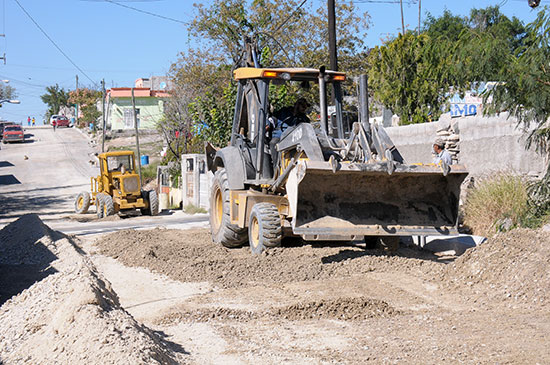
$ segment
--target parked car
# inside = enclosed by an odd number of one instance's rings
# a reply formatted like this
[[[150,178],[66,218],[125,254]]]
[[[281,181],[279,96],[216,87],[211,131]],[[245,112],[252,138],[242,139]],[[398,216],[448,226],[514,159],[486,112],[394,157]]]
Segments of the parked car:
[[[24,133],[23,129],[20,125],[16,125],[12,124],[13,125],[8,125],[4,126],[3,136],[3,140],[2,141],[4,144],[8,142],[24,142]]]
[[[64,116],[57,116],[57,117],[52,123],[53,126],[60,127],[69,127],[71,126],[70,122],[68,118]]]
[[[0,139],[4,138],[3,137],[3,135],[4,127],[7,125],[12,125],[13,123],[14,122],[10,122],[2,120],[1,122],[0,120]]]

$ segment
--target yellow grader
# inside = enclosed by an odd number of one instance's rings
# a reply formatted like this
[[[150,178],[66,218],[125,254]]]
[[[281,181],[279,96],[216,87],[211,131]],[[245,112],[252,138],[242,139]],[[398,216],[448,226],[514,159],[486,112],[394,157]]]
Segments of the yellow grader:
[[[249,242],[252,253],[260,253],[267,248],[279,246],[283,237],[290,236],[300,237],[306,241],[348,241],[364,239],[368,246],[381,246],[390,251],[397,249],[400,236],[448,235],[457,233],[460,186],[468,172],[462,165],[407,164],[381,125],[369,123],[365,106],[368,94],[364,90],[359,96],[360,121],[351,122],[342,116],[342,95],[335,91],[335,111],[329,115],[327,104],[327,85],[344,82],[346,73],[321,69],[291,68],[261,68],[256,56],[252,55],[244,66],[233,71],[238,86],[230,146],[219,149],[206,145],[207,167],[215,174],[211,190],[210,221],[212,240],[227,247],[237,247]],[[319,90],[319,126],[312,123],[300,123],[284,130],[276,147],[277,156],[273,156],[266,127],[270,116],[270,84],[294,83],[304,86],[315,84]]]
[[[153,190],[149,191],[141,191],[140,177],[136,172],[134,151],[115,151],[99,154],[99,163],[100,175],[96,177],[91,177],[91,193],[85,191],[78,194],[75,201],[75,210],[77,214],[82,214],[86,213],[91,205],[95,205],[98,218],[109,216],[119,212],[140,210],[143,215],[154,215],[158,214],[159,205],[157,193]]]

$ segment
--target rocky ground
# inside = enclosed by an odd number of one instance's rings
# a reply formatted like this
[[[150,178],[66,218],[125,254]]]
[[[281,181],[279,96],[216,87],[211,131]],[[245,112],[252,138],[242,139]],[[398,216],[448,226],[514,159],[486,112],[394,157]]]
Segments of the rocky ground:
[[[248,248],[228,249],[212,244],[207,230],[128,230],[100,236],[77,239],[52,231],[35,216],[27,215],[0,231],[0,327],[0,363],[237,363],[295,364],[428,363],[550,363],[550,341],[550,234],[541,230],[516,230],[495,236],[482,245],[457,258],[447,259],[402,245],[396,255],[390,256],[381,251],[364,249],[360,243],[303,245],[301,241],[291,241],[260,256],[252,256]]]

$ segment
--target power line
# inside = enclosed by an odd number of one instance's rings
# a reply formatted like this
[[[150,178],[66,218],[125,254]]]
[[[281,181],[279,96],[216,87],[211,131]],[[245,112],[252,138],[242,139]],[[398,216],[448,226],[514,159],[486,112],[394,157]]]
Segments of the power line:
[[[34,19],[24,8],[20,3],[19,0],[14,0],[22,10],[31,20],[35,25],[44,35],[58,50],[71,64],[95,85],[97,84],[77,65],[54,41],[43,29]]]
[[[167,20],[186,25],[188,25],[188,23],[180,20],[168,17],[143,10],[119,3],[119,2],[111,0],[104,0],[104,1],[118,6],[136,11],[142,13],[152,16]]]
[[[303,0],[301,4],[283,21],[273,32],[274,33],[276,33],[289,19],[293,17],[296,12],[307,2],[307,0]]]

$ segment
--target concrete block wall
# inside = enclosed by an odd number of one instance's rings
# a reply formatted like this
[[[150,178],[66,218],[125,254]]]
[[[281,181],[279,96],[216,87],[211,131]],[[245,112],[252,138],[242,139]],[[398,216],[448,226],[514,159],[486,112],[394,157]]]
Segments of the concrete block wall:
[[[494,171],[511,170],[521,174],[536,176],[544,174],[546,166],[546,159],[532,149],[525,150],[525,132],[517,127],[517,122],[515,118],[507,118],[507,113],[502,113],[498,116],[490,117],[475,116],[469,117],[453,118],[451,123],[458,123],[458,128],[460,139],[459,143],[460,151],[458,156],[460,164],[466,165],[472,176],[480,176]],[[432,162],[432,145],[437,135],[438,128],[441,124],[450,122],[445,116],[440,121],[429,123],[386,128],[387,132],[403,156],[406,162],[410,163],[415,162],[428,163]]]

